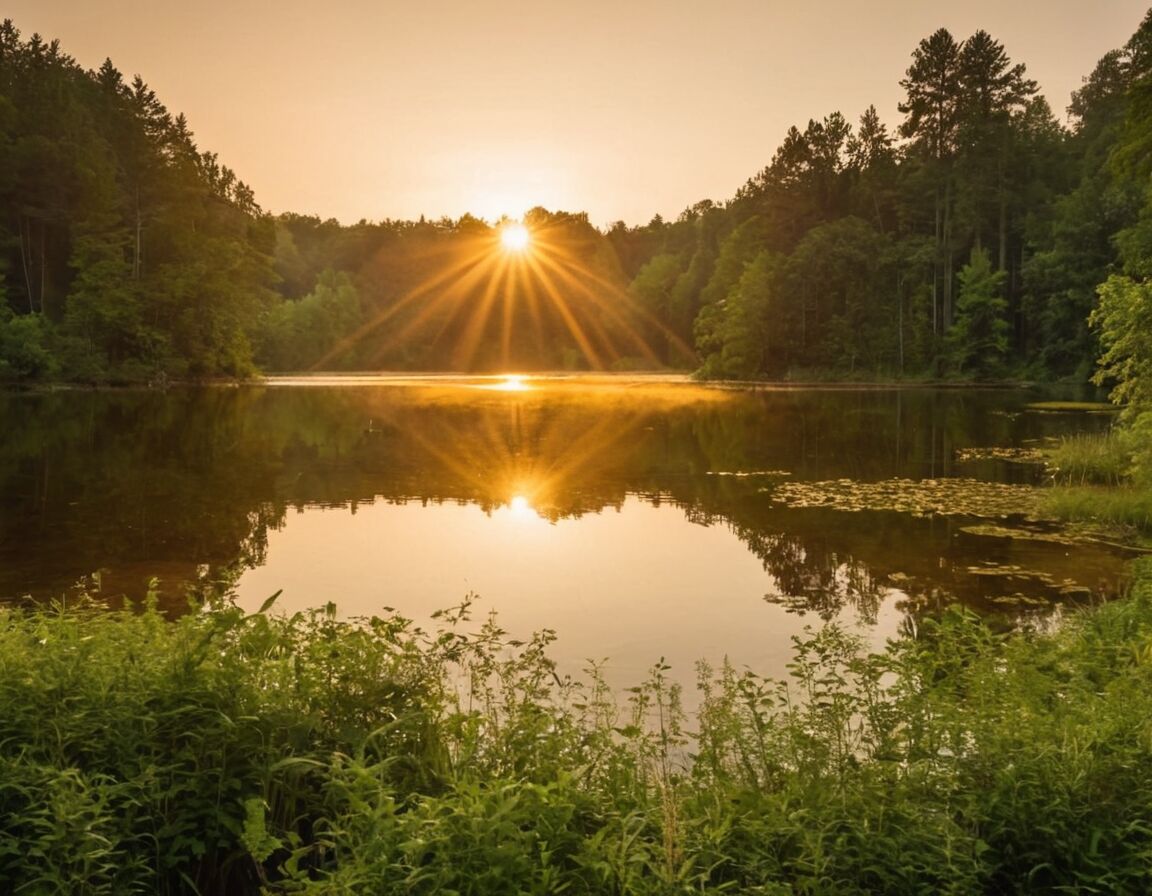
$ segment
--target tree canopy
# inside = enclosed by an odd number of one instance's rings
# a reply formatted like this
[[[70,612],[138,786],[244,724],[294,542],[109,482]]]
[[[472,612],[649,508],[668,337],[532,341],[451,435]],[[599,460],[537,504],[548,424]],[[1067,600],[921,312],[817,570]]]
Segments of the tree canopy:
[[[615,369],[672,367],[732,378],[1000,376],[1088,378],[1113,311],[1097,310],[1097,286],[1108,301],[1139,288],[1152,271],[1152,220],[1146,186],[1152,166],[1152,28],[1147,17],[1127,44],[1105,55],[1072,99],[1067,126],[1058,120],[1021,63],[986,30],[961,39],[940,28],[912,48],[894,128],[870,105],[855,120],[837,110],[792,127],[766,165],[727,201],[701,200],[674,219],[596,229],[584,214],[534,209],[525,215],[533,246],[519,256],[500,247],[500,223],[473,218],[341,223],[288,213],[274,217],[261,210],[251,189],[213,153],[197,146],[188,120],[171,112],[139,75],[127,80],[110,61],[86,72],[53,41],[24,37],[10,20],[0,30],[0,378],[122,382],[246,375],[260,369]]]

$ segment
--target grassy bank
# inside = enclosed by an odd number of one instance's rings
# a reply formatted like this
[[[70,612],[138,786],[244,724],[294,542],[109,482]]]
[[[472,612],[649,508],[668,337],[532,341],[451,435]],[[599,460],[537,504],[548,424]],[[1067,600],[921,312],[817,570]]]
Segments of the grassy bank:
[[[592,671],[583,682],[559,681],[547,656],[547,636],[521,644],[457,611],[443,616],[441,631],[424,633],[398,618],[343,622],[329,610],[286,619],[219,606],[168,622],[156,612],[120,613],[92,607],[0,613],[0,891],[29,893],[425,893],[512,894],[1146,892],[1152,878],[1152,566],[1144,566],[1130,598],[1075,617],[1057,635],[998,636],[964,611],[922,625],[918,636],[874,657],[834,627],[797,642],[791,679],[775,683],[735,669],[701,669],[702,710],[685,720],[662,666],[619,703]]]
[[[1112,533],[1118,538],[1131,541],[1147,541],[1152,534],[1152,474],[1148,454],[1141,441],[1126,429],[1115,429],[1104,433],[1086,434],[1066,438],[1048,454],[1048,467],[1053,479],[1053,486],[1044,492],[1043,514],[1059,519],[1085,523]]]

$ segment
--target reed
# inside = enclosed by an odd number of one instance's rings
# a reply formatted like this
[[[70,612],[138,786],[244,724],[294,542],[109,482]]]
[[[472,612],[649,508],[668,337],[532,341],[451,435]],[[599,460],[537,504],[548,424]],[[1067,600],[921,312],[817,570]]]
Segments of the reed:
[[[1110,431],[1102,433],[1081,434],[1065,437],[1048,454],[1048,468],[1055,483],[1064,486],[1106,485],[1117,486],[1128,480],[1133,460],[1128,438],[1122,432]]]

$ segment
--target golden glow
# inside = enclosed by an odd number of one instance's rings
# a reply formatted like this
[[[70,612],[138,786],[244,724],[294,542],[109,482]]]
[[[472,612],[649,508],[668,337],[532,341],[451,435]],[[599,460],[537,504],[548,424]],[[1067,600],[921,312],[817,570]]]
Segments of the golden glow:
[[[459,381],[440,382],[438,377],[427,378],[411,398],[398,399],[397,394],[364,389],[363,416],[373,432],[395,433],[412,442],[412,456],[421,458],[420,468],[449,495],[467,495],[488,513],[514,520],[518,531],[538,532],[559,520],[601,510],[607,504],[615,507],[624,493],[611,485],[606,493],[602,484],[622,482],[622,471],[641,466],[654,415],[686,405],[732,401],[732,392],[694,387],[678,379],[674,385],[662,381],[622,388],[615,377],[570,378],[538,378],[514,374],[474,380],[467,392]],[[557,402],[566,412],[554,415],[536,397],[539,392],[497,392],[505,383],[518,383],[530,390],[571,390],[581,396],[581,412],[573,414],[567,398]],[[440,405],[453,412],[427,417],[414,409]]]
[[[501,228],[500,238],[502,246],[507,250],[513,252],[522,252],[527,249],[531,241],[530,233],[522,223],[511,222]]]
[[[318,371],[349,346],[363,342],[372,332],[381,334],[366,362],[370,367],[422,332],[434,339],[455,338],[451,348],[452,368],[459,370],[506,367],[539,361],[532,356],[535,347],[565,338],[592,370],[608,370],[616,359],[629,358],[657,368],[661,363],[648,338],[655,335],[685,358],[692,358],[694,350],[634,299],[620,283],[602,273],[569,248],[565,216],[529,213],[527,223],[507,219],[495,226],[432,250],[423,260],[431,274],[391,302],[312,366]],[[512,392],[531,390],[521,377],[511,375],[481,388]],[[380,265],[388,264],[388,254],[381,249]]]
[[[534,387],[527,382],[527,377],[517,374],[511,374],[494,378],[494,380],[479,386],[478,388],[489,390],[507,392],[522,392],[531,391]]]

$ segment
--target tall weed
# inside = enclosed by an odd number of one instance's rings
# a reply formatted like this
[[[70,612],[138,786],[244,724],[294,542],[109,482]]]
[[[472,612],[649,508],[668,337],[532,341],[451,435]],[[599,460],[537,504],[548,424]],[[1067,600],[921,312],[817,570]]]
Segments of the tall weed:
[[[730,666],[699,666],[700,711],[687,718],[663,661],[618,700],[593,666],[582,678],[561,678],[548,655],[551,633],[513,642],[491,617],[473,624],[470,602],[445,613],[427,633],[401,617],[343,620],[330,608],[297,615],[249,614],[219,600],[169,622],[152,606],[130,613],[91,605],[0,612],[0,891],[29,893],[602,894],[756,893],[760,894],[1146,892],[1152,885],[1152,594],[1152,567],[1143,566],[1130,598],[1071,618],[1056,634],[999,634],[966,610],[947,610],[877,655],[833,625],[797,638],[788,677],[776,681]]]

